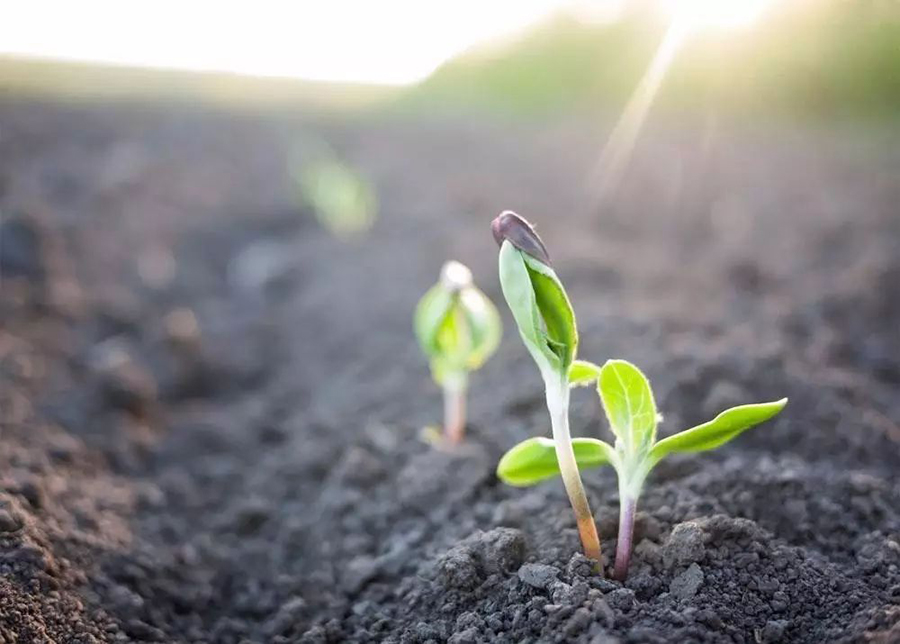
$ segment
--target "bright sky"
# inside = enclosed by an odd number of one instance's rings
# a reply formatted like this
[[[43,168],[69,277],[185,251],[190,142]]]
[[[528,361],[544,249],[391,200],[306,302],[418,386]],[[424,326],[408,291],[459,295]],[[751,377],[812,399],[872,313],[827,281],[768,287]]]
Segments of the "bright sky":
[[[448,2],[413,0],[18,0],[4,4],[0,21],[0,53],[28,55],[178,68],[214,70],[323,80],[403,83],[421,79],[445,60],[476,43],[517,32],[569,2],[565,0],[459,0]],[[613,0],[600,0],[597,5],[618,4]]]
[[[0,13],[0,54],[13,54],[170,68],[221,71],[322,80],[382,83],[409,83],[423,78],[444,61],[475,44],[511,36],[562,8],[594,18],[612,20],[628,0],[9,0]],[[725,22],[735,16],[735,6],[761,5],[765,0],[659,0],[706,16],[712,11],[717,22]]]

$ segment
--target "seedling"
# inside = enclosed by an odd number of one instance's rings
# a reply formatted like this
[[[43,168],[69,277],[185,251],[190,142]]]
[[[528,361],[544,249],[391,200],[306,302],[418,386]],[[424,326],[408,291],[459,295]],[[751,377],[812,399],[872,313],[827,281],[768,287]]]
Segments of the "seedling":
[[[346,240],[359,236],[369,230],[376,220],[378,208],[378,196],[374,185],[356,167],[341,158],[325,141],[313,140],[307,145],[312,151],[311,158],[294,171],[296,185],[302,202],[312,210],[321,225],[337,238]]]
[[[616,469],[619,484],[620,518],[614,573],[615,579],[626,579],[631,554],[634,522],[637,503],[645,479],[654,466],[669,454],[707,451],[723,445],[750,428],[772,418],[782,410],[787,402],[786,398],[772,402],[742,405],[724,411],[710,421],[657,441],[656,431],[659,418],[648,379],[636,366],[623,360],[609,360],[601,367],[585,362],[576,362],[568,372],[571,386],[596,384],[611,429],[615,437],[615,447],[599,439],[581,438],[575,441],[576,460],[580,469],[610,464]],[[505,454],[498,467],[498,476],[510,485],[528,486],[565,472],[554,459],[553,444],[545,438],[525,440]]]
[[[601,553],[596,527],[579,473],[575,448],[569,430],[569,393],[568,374],[575,360],[578,340],[575,316],[564,287],[552,267],[544,244],[527,221],[514,213],[506,211],[492,221],[492,233],[500,246],[499,269],[502,291],[517,324],[522,340],[538,367],[544,381],[547,407],[550,414],[553,439],[530,439],[550,450],[541,454],[534,466],[536,472],[542,467],[552,469],[552,475],[560,473],[574,513],[585,555],[599,562]],[[515,468],[507,474],[508,453],[501,461],[499,473],[508,482],[516,480]]]
[[[463,438],[466,420],[466,394],[469,372],[478,369],[493,353],[498,346],[502,331],[500,316],[490,299],[473,284],[471,271],[459,262],[451,261],[444,264],[439,282],[428,291],[419,302],[414,317],[414,328],[422,349],[429,359],[433,378],[444,390],[444,436],[450,444],[459,443]]]

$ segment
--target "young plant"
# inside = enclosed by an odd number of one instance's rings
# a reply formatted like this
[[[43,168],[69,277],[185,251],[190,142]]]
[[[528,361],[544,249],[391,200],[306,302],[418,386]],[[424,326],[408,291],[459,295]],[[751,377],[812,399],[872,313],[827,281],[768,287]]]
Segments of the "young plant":
[[[599,562],[601,553],[596,527],[578,470],[576,449],[579,444],[572,441],[569,428],[569,371],[575,361],[578,339],[575,316],[563,285],[553,269],[545,246],[528,221],[507,210],[492,222],[493,236],[500,246],[499,273],[503,293],[519,329],[522,340],[538,367],[544,381],[547,406],[550,416],[553,439],[531,439],[549,450],[541,455],[555,475],[560,473],[574,513],[585,555]],[[508,482],[515,479],[515,471],[505,477],[509,453],[500,462],[501,477]],[[540,469],[542,464],[536,461],[535,468]]]
[[[619,480],[620,518],[614,573],[616,579],[625,580],[629,566],[636,506],[645,479],[654,466],[669,454],[707,451],[723,445],[750,428],[772,418],[785,407],[787,399],[764,403],[741,405],[724,411],[710,421],[657,441],[656,431],[659,418],[649,381],[636,366],[623,360],[609,360],[601,367],[584,362],[578,363],[569,372],[571,386],[588,385],[595,382],[611,429],[615,437],[615,447],[599,439],[576,439],[575,453],[579,467],[584,468],[610,464],[615,468]],[[499,477],[510,485],[527,486],[562,473],[562,469],[554,460],[553,448],[540,439],[531,439],[516,446],[505,455],[498,468]]]
[[[444,389],[444,432],[446,440],[452,444],[459,443],[463,438],[466,420],[466,392],[469,372],[478,369],[493,353],[498,346],[502,331],[499,313],[488,297],[473,284],[471,271],[460,262],[450,261],[443,266],[439,282],[428,291],[419,302],[414,317],[414,327],[420,346],[429,359],[434,380]]]

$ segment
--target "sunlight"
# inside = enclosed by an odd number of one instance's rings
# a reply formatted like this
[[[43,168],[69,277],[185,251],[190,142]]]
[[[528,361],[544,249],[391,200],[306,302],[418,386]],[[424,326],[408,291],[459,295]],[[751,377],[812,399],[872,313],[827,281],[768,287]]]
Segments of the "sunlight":
[[[475,45],[506,39],[557,12],[566,11],[587,22],[610,22],[637,2],[625,0],[520,0],[516,2],[385,0],[376,3],[363,0],[331,0],[327,2],[295,2],[291,0],[167,0],[122,2],[118,0],[33,0],[9,3],[0,22],[0,53],[162,68],[234,72],[244,74],[348,82],[407,84],[423,79],[443,62]],[[656,0],[658,9],[689,28],[729,28],[752,24],[771,0]]]
[[[524,0],[514,3],[486,3],[479,0],[433,3],[412,0],[301,2],[290,0],[167,0],[123,2],[119,0],[32,0],[5,5],[0,26],[0,53],[162,68],[228,72],[329,81],[398,84],[412,83],[425,77],[440,64],[477,43],[503,39],[535,23],[565,4],[562,0]]]
[[[618,121],[611,132],[591,179],[592,191],[598,207],[612,195],[618,186],[635,146],[638,136],[667,71],[671,65],[687,34],[687,26],[683,21],[675,20],[669,27],[648,68],[625,107]]]
[[[732,29],[751,26],[762,16],[771,0],[660,0],[662,7],[670,17],[670,24],[653,58],[611,132],[594,171],[589,178],[596,209],[600,207],[613,196],[621,181],[653,102],[675,57],[691,33],[707,29]]]
[[[664,11],[669,15],[674,22],[680,22],[690,29],[731,29],[747,27],[757,22],[772,0],[661,0]]]

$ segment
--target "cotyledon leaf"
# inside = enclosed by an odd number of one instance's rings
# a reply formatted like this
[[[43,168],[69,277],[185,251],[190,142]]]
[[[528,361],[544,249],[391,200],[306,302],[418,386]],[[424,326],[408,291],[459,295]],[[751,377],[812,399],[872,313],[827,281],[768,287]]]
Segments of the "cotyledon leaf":
[[[544,324],[543,330],[548,347],[558,357],[562,369],[567,371],[577,352],[578,336],[574,312],[562,283],[552,268],[529,255],[523,255],[535,295],[535,301]]]
[[[722,412],[712,420],[659,441],[651,450],[650,459],[654,464],[667,455],[676,452],[698,452],[713,449],[728,442],[748,429],[770,419],[779,413],[787,403],[788,399],[784,398],[776,401],[737,406]]]
[[[497,475],[504,482],[510,485],[520,487],[530,486],[550,478],[560,475],[554,440],[544,437],[535,437],[524,441],[510,449],[501,459],[497,468]],[[598,467],[615,461],[617,456],[613,447],[601,440],[590,438],[576,438],[571,441],[579,469]]]
[[[542,322],[529,272],[522,252],[508,241],[503,241],[499,255],[499,274],[502,291],[515,320],[524,344],[542,371],[560,372],[560,359],[547,345]]]

